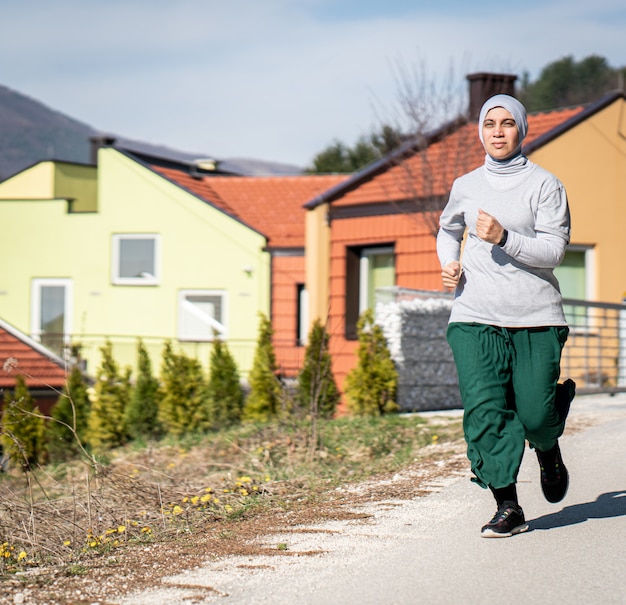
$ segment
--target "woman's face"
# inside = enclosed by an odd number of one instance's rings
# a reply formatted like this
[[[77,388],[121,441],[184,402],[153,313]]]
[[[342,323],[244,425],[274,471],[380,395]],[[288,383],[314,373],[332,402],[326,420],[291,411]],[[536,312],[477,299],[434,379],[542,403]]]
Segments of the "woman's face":
[[[506,159],[514,153],[519,144],[519,131],[513,116],[507,110],[502,107],[493,107],[486,115],[482,127],[482,132],[485,150],[493,158],[497,160],[502,160]]]

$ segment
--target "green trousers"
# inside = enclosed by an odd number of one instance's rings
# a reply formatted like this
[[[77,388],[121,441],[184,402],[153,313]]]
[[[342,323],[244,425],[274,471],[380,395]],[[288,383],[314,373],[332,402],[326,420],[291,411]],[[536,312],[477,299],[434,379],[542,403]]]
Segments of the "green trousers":
[[[475,481],[483,487],[502,488],[516,482],[525,447],[525,439],[532,446],[544,452],[554,446],[564,429],[564,424],[556,411],[555,402],[556,387],[560,373],[561,353],[569,332],[567,326],[528,328],[506,328],[474,323],[450,323],[447,330],[447,338],[455,359],[462,403],[464,410],[463,423],[468,455]]]

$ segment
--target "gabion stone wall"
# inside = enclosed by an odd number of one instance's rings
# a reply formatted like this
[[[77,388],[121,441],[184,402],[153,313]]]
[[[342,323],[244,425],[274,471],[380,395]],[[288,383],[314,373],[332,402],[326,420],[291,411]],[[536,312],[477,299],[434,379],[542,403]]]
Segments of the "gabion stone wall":
[[[431,298],[416,298],[376,305],[376,321],[382,328],[399,375],[398,394],[398,403],[403,411],[417,411],[455,409],[461,408],[456,371],[452,354],[445,336],[452,302],[449,298],[433,297]]]

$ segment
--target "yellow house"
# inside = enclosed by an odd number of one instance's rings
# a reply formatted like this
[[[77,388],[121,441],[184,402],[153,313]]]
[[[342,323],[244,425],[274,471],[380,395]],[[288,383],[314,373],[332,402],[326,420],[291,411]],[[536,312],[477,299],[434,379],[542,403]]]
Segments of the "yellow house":
[[[588,106],[579,114],[566,123],[532,142],[525,150],[532,160],[558,176],[566,186],[572,218],[572,234],[565,264],[559,268],[559,278],[566,297],[621,304],[626,292],[626,272],[623,261],[626,256],[626,239],[623,234],[626,223],[626,100],[623,92],[617,91]]]
[[[269,315],[270,257],[266,249],[267,237],[220,207],[178,186],[122,150],[106,146],[98,151],[98,167],[50,161],[41,162],[0,183],[0,223],[4,227],[0,244],[0,314],[4,320],[36,340],[68,356],[77,345],[88,372],[94,372],[101,361],[100,349],[107,340],[111,341],[115,358],[122,366],[135,364],[138,336],[150,352],[154,366],[159,364],[164,340],[171,340],[206,365],[209,359],[211,343],[215,335],[225,339],[243,374],[250,368],[258,329],[259,312]]]

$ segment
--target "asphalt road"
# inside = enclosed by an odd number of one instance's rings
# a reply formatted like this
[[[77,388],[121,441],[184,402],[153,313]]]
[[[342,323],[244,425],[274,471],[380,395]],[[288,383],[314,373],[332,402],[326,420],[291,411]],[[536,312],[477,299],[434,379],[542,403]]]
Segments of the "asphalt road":
[[[457,474],[443,479],[432,494],[407,502],[379,503],[365,510],[374,516],[367,522],[333,522],[304,529],[302,533],[269,537],[275,545],[284,540],[292,551],[320,551],[319,555],[280,557],[235,557],[209,563],[205,567],[163,579],[162,587],[126,598],[121,605],[178,605],[218,603],[225,605],[417,605],[421,604],[470,605],[542,605],[615,604],[626,605],[626,395],[578,396],[570,416],[577,421],[594,420],[584,431],[567,432],[560,444],[570,475],[570,489],[564,501],[556,505],[546,502],[540,491],[538,466],[533,452],[527,450],[520,474],[518,491],[531,531],[508,539],[481,539],[480,528],[496,510],[490,493],[469,482],[469,474]]]

